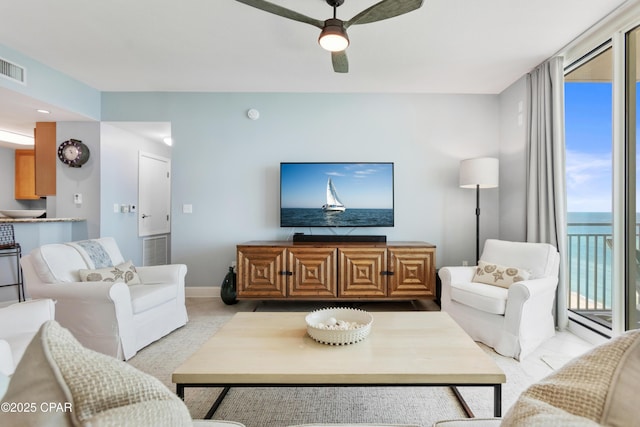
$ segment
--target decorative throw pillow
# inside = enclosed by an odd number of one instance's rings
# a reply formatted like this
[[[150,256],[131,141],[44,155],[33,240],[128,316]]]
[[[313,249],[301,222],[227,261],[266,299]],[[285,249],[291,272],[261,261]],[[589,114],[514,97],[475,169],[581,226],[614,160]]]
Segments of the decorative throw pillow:
[[[487,284],[505,288],[509,288],[514,283],[521,281],[526,280],[530,277],[530,273],[526,270],[513,267],[507,267],[495,264],[488,263],[483,261],[479,261],[475,274],[472,280],[474,282]]]
[[[157,379],[120,360],[85,348],[64,328],[54,321],[48,321],[41,328],[27,348],[13,375],[2,403],[9,408],[23,408],[17,412],[0,411],[0,425],[95,426],[192,426],[190,414],[184,403]]]
[[[524,391],[504,417],[501,426],[548,426],[552,427],[581,426],[639,426],[637,390],[640,379],[640,329],[627,332],[612,340],[569,362],[564,366]]]
[[[127,261],[127,262],[111,267],[92,270],[88,269],[83,269],[79,270],[79,274],[83,282],[123,282],[129,285],[141,283],[135,267],[132,263],[132,261]]]

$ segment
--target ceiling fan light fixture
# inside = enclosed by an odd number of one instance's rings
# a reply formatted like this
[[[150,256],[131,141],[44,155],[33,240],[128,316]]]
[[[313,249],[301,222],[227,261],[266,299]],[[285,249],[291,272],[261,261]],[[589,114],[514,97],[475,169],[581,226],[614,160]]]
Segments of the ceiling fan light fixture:
[[[349,39],[342,21],[338,19],[327,19],[318,40],[319,44],[326,50],[333,52],[344,51],[349,45]]]

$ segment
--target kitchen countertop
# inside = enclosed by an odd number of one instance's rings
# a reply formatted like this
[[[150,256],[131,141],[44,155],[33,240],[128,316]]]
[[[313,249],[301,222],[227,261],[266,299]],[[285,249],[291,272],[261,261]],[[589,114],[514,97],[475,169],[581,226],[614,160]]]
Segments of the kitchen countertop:
[[[39,223],[62,222],[74,222],[87,221],[83,218],[18,218],[0,217],[0,223]]]

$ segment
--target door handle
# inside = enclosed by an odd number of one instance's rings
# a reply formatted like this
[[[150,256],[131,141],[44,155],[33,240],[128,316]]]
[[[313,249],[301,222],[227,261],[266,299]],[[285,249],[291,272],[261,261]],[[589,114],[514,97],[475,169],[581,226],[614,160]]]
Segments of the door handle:
[[[143,213],[142,216],[143,219],[151,216],[152,215],[147,215]]]

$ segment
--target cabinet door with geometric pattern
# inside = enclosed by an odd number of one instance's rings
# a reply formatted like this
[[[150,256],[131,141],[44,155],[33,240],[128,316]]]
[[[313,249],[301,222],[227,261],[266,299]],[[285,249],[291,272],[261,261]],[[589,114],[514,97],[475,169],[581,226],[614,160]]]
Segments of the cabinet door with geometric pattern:
[[[429,248],[403,247],[388,248],[389,256],[389,267],[390,273],[388,287],[388,297],[427,298],[432,298],[436,296],[435,283],[435,249]]]
[[[237,281],[236,285],[238,297],[282,298],[286,297],[286,285],[288,274],[286,267],[286,249],[281,247],[238,247],[237,260]]]
[[[368,247],[355,247],[351,248],[343,247],[338,249],[339,259],[339,291],[338,293],[340,297],[371,298],[383,298],[387,296],[387,278],[386,274],[387,266],[386,248]]]
[[[336,284],[337,280],[336,264],[337,248],[307,247],[309,248],[289,248],[287,252],[288,262],[288,270],[292,273],[288,279],[288,296],[298,298],[335,298],[337,295],[337,288]]]

